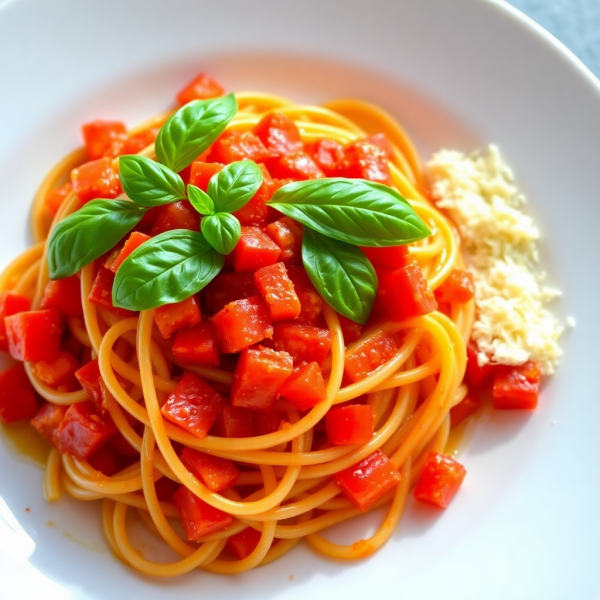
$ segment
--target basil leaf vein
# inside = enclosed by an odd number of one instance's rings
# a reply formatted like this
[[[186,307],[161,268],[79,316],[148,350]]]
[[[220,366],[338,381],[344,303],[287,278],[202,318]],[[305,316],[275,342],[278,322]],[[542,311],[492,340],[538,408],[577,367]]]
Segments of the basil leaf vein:
[[[329,238],[309,229],[305,229],[302,246],[302,258],[307,273],[314,286],[327,303],[340,314],[360,324],[365,324],[371,312],[377,293],[377,276],[370,262],[361,250],[355,246]]]
[[[284,186],[277,191],[268,204],[286,215],[295,219],[317,232],[340,241],[360,246],[377,247],[402,245],[422,239],[431,234],[430,230],[404,197],[388,186],[360,179],[330,178],[295,182]]]
[[[257,164],[249,160],[233,162],[211,177],[208,186],[208,194],[213,200],[217,212],[233,212],[243,207],[254,195],[260,186],[263,178],[262,173]]]
[[[117,272],[113,288],[113,302],[115,306],[132,310],[147,310],[166,304],[179,302],[195,294],[207,285],[221,270],[224,261],[223,256],[213,249],[200,232],[185,230],[171,230],[158,235],[147,241],[133,252],[122,264]]]
[[[215,206],[211,197],[199,188],[189,183],[187,187],[189,201],[198,212],[203,215],[212,215],[215,211]]]
[[[233,251],[241,236],[241,225],[238,219],[233,215],[229,213],[216,213],[215,215],[203,217],[201,224],[201,231],[210,245],[222,254],[226,255]]]
[[[49,274],[51,279],[61,279],[75,274],[88,264],[110,250],[116,244],[134,227],[138,224],[147,210],[129,201],[98,199],[89,202],[83,207],[58,223],[51,233],[48,250],[48,258]]]

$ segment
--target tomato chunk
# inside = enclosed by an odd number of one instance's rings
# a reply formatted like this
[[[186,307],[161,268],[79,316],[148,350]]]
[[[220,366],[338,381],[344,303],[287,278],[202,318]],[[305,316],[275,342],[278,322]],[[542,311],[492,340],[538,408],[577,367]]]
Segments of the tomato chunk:
[[[244,408],[230,405],[226,405],[221,412],[215,424],[215,434],[221,437],[236,438],[250,437],[254,435],[254,411]]]
[[[50,190],[47,194],[45,201],[45,205],[48,212],[53,217],[57,214],[64,201],[73,188],[71,182],[67,182],[61,186]]]
[[[109,394],[108,390],[101,376],[98,360],[94,359],[84,365],[75,372],[75,376],[91,401],[92,401],[96,408],[100,413],[104,413],[107,409],[107,401],[106,399]]]
[[[287,400],[297,408],[302,411],[308,410],[316,405],[326,399],[327,395],[326,389],[321,370],[319,366],[316,362],[312,362],[294,370],[292,374],[282,387],[280,391],[281,396]]]
[[[362,326],[355,322],[342,315],[338,315],[338,317],[344,340],[345,345],[351,344],[360,338],[362,334]]]
[[[285,263],[301,262],[301,253],[303,234],[302,226],[296,221],[288,216],[267,225],[264,231],[279,247],[281,250],[280,260]]]
[[[197,187],[205,192],[208,190],[208,184],[213,175],[219,172],[223,169],[223,165],[216,163],[210,163],[199,161],[194,161],[191,166],[189,183]]]
[[[363,512],[370,508],[390,490],[396,487],[401,478],[399,472],[387,456],[381,450],[377,450],[360,462],[334,475],[333,480],[353,503]]]
[[[122,467],[121,460],[116,451],[111,445],[105,445],[91,455],[88,459],[90,466],[104,475],[110,477],[114,475],[120,471]]]
[[[241,237],[232,253],[233,264],[235,271],[240,272],[245,271],[249,271],[253,272],[263,267],[273,264],[277,262],[281,253],[280,248],[271,239],[257,227],[241,226]]]
[[[86,460],[95,452],[109,441],[117,432],[117,428],[108,415],[100,416],[92,402],[86,401],[69,406],[56,434],[57,447],[61,453],[69,454],[80,460]]]
[[[3,351],[8,352],[8,342],[4,318],[22,312],[29,311],[31,308],[31,300],[28,298],[10,291],[5,291],[0,294],[0,350]]]
[[[257,436],[267,435],[277,431],[281,428],[284,421],[280,412],[276,410],[271,409],[267,410],[254,411],[254,435]]]
[[[178,201],[160,207],[158,216],[151,230],[151,235],[154,236],[167,231],[182,229],[198,231],[200,226],[200,215],[185,201]]]
[[[303,151],[296,151],[283,155],[277,162],[269,163],[270,172],[273,177],[282,179],[291,178],[297,181],[304,180],[311,180],[325,177],[326,176],[310,155]]]
[[[375,145],[381,149],[385,154],[390,161],[394,155],[394,150],[392,144],[386,135],[382,133],[378,133],[367,136],[364,140]]]
[[[31,421],[31,426],[50,443],[56,448],[58,444],[57,439],[58,430],[61,423],[67,410],[67,406],[57,405],[47,402],[39,409]]]
[[[109,199],[116,198],[122,191],[118,171],[113,167],[111,158],[104,157],[84,164],[72,171],[71,178],[73,189],[81,201],[85,203],[91,200],[100,198]]]
[[[205,536],[215,533],[225,528],[233,522],[233,517],[227,513],[224,512],[211,506],[196,496],[184,486],[181,486],[173,496],[173,501],[176,507],[184,530],[186,535],[190,541],[195,541],[200,539]]]
[[[224,89],[213,79],[206,74],[201,72],[182,89],[177,93],[176,97],[177,103],[181,106],[186,104],[194,100],[199,100],[212,98],[224,95]]]
[[[245,272],[227,272],[221,273],[215,277],[202,292],[203,307],[207,313],[214,314],[218,312],[231,302],[259,295],[255,284],[253,273]]]
[[[208,162],[215,162],[223,164],[229,164],[233,162],[244,160],[251,160],[255,162],[262,162],[272,156],[258,136],[249,131],[235,131],[227,130],[215,141],[208,156]]]
[[[271,338],[273,334],[273,328],[268,307],[260,297],[256,296],[231,302],[211,319],[216,328],[221,348],[224,353],[236,353],[267,338]]]
[[[426,314],[437,309],[437,302],[419,266],[415,264],[411,264],[392,272],[380,285],[380,297],[387,312],[392,320],[401,321]]]
[[[336,176],[339,163],[344,157],[344,149],[342,145],[335,140],[325,138],[315,141],[308,149],[315,162],[328,177],[332,177]]]
[[[370,405],[348,405],[337,408],[332,408],[325,416],[325,423],[327,435],[330,441],[335,445],[364,444],[370,441],[374,432],[375,418],[373,410]]]
[[[460,403],[451,408],[450,412],[451,428],[458,426],[458,425],[472,414],[478,410],[482,403],[479,398],[471,393],[468,393]]]
[[[247,527],[247,528],[238,533],[231,536],[227,539],[227,548],[241,560],[249,556],[254,550],[260,541],[261,533],[251,527]]]
[[[491,380],[493,377],[498,365],[487,363],[481,366],[478,364],[478,351],[474,342],[470,342],[467,346],[467,363],[465,375],[465,380],[471,389],[478,389]]]
[[[227,459],[214,456],[198,451],[188,447],[184,447],[180,457],[182,462],[190,472],[206,485],[211,491],[218,492],[234,485],[240,476],[240,472],[233,462]]]
[[[0,421],[3,423],[9,423],[33,417],[38,409],[34,390],[29,380],[26,372],[22,364],[17,364],[0,372]]]
[[[173,354],[179,359],[188,363],[206,367],[215,367],[220,365],[221,355],[217,333],[213,324],[209,321],[204,321],[194,326],[178,331],[173,344]]]
[[[4,318],[9,352],[13,358],[20,361],[29,361],[52,360],[57,356],[60,350],[60,339],[62,327],[61,314],[54,310],[40,310],[34,311],[21,312]]]
[[[360,247],[375,268],[382,268],[394,270],[404,267],[409,263],[409,251],[406,245],[401,246],[383,247]]]
[[[182,301],[158,307],[153,310],[154,319],[162,337],[166,339],[170,338],[173,333],[181,329],[198,324],[201,320],[201,314],[199,305],[194,297],[190,297]]]
[[[140,232],[135,231],[130,234],[123,247],[115,258],[111,263],[110,266],[105,265],[114,273],[116,273],[118,269],[128,256],[140,246],[151,238],[150,236]]]
[[[38,379],[47,385],[55,389],[65,385],[67,389],[77,389],[77,382],[75,378],[75,373],[80,367],[79,361],[71,353],[63,351],[59,353],[57,357],[51,360],[45,360],[39,361],[33,364],[33,372]]]
[[[363,139],[351,143],[344,148],[344,157],[338,165],[338,175],[344,177],[365,179],[371,181],[388,185],[392,184],[388,160],[385,152],[377,145],[367,140]]]
[[[101,308],[111,311],[120,316],[125,317],[133,316],[134,312],[114,306],[112,299],[112,290],[115,278],[115,274],[105,267],[101,267],[98,272],[92,286],[88,299],[89,302]]]
[[[279,157],[291,152],[302,150],[303,145],[298,128],[292,120],[286,115],[277,112],[273,112],[266,115],[254,126],[253,131],[261,140],[273,157]]]
[[[451,303],[465,303],[473,299],[475,291],[473,276],[471,271],[462,269],[454,268],[449,275],[435,292],[435,296],[438,302]]]
[[[351,348],[346,351],[345,356],[344,368],[347,376],[354,382],[360,381],[394,357],[398,350],[395,339],[379,331],[359,342]]]
[[[466,475],[466,471],[463,465],[446,455],[434,452],[431,452],[427,458],[422,472],[414,491],[414,496],[417,500],[438,506],[440,508],[446,508],[453,498],[460,487]]]
[[[139,153],[150,145],[155,142],[159,129],[158,127],[152,127],[129,136],[123,141],[118,151],[115,155],[135,154]]]
[[[126,127],[124,123],[119,121],[96,120],[82,125],[82,133],[89,158],[92,160],[98,159],[106,155],[115,156],[115,147],[117,150],[117,154],[121,143],[126,137]]]
[[[492,392],[494,409],[524,409],[528,410],[536,408],[540,389],[541,375],[538,365],[531,361],[519,366],[513,366],[497,365]]]
[[[293,359],[287,352],[278,352],[265,347],[257,349],[247,349],[242,352],[234,373],[231,395],[232,404],[239,407],[263,410],[269,409],[273,404],[280,390],[293,371]]]
[[[299,299],[301,306],[301,311],[296,320],[300,322],[309,323],[315,323],[319,318],[322,312],[324,304],[324,300],[318,293],[309,278],[303,266],[299,265],[288,265],[287,269],[289,277],[294,284],[295,291]]]
[[[320,366],[328,355],[331,345],[332,338],[331,332],[327,329],[317,327],[300,323],[278,323],[275,325],[273,339],[275,349],[287,351],[294,358],[294,364],[298,365],[305,363],[315,362]]]
[[[300,313],[301,306],[297,295],[294,290],[294,285],[287,275],[287,271],[283,263],[275,263],[275,264],[264,267],[255,272],[254,276],[256,285],[259,291],[269,308],[272,321],[277,321],[296,318]]]
[[[186,372],[161,409],[162,414],[166,419],[188,431],[199,438],[205,437],[212,426],[225,403],[225,398],[220,394],[205,381],[192,373]]]
[[[266,203],[270,200],[275,190],[275,184],[264,164],[260,164],[259,167],[261,169],[263,177],[261,185],[252,198],[244,206],[233,213],[238,219],[242,225],[263,227],[268,222],[269,208]]]
[[[75,275],[67,278],[56,280],[50,280],[46,286],[43,295],[40,306],[43,309],[54,309],[68,316],[75,317],[79,316],[83,313],[81,294],[81,285],[79,277]]]

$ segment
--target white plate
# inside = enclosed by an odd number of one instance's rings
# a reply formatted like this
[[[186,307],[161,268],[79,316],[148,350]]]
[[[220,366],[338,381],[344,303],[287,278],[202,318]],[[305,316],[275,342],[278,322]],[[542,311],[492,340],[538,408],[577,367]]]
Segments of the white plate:
[[[93,1],[71,0],[21,0],[0,3],[0,96],[1,266],[27,245],[27,208],[38,182],[54,161],[79,144],[79,124],[93,118],[122,118],[133,124],[169,106],[175,91],[198,70],[207,70],[231,89],[259,88],[313,103],[343,95],[365,98],[390,109],[406,126],[425,156],[441,146],[468,149],[494,141],[513,168],[543,231],[543,258],[551,279],[566,292],[556,309],[562,319],[573,314],[578,325],[561,340],[566,355],[558,372],[544,387],[539,408],[532,414],[498,414],[484,421],[462,458],[469,472],[462,491],[448,510],[439,514],[410,505],[399,532],[374,558],[351,564],[327,561],[300,547],[277,563],[242,576],[226,578],[197,573],[170,582],[142,578],[112,558],[100,536],[98,507],[66,501],[48,507],[41,497],[41,471],[13,453],[5,440],[0,440],[0,597],[5,598],[157,598],[176,593],[178,598],[358,598],[537,599],[594,598],[600,596],[600,513],[597,502],[600,483],[596,446],[600,407],[596,377],[600,324],[597,315],[599,233],[598,162],[600,155],[600,87],[591,74],[553,38],[505,4],[481,0],[303,0],[297,3],[280,0],[169,0]]]

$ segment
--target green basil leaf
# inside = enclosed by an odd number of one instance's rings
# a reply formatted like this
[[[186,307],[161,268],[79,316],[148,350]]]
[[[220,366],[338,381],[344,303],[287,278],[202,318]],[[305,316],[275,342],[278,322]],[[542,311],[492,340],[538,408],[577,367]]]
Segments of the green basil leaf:
[[[238,219],[233,215],[229,213],[216,213],[215,215],[203,217],[201,224],[201,231],[210,245],[222,254],[226,255],[232,252],[240,238],[241,234],[241,225]]]
[[[360,179],[329,178],[295,182],[284,186],[277,191],[268,204],[288,216],[292,217],[312,229],[334,239],[356,245],[372,247],[378,247],[402,245],[422,239],[431,234],[430,230],[406,200],[397,192],[388,186]]]
[[[191,184],[188,184],[187,189],[189,201],[198,212],[203,215],[212,215],[215,211],[215,206],[211,197],[199,188]]]
[[[155,142],[155,149],[158,161],[177,173],[186,167],[214,142],[224,130],[237,111],[237,103],[234,95],[230,94],[226,96],[205,100],[196,100],[188,103],[171,116],[167,122],[161,127]]]
[[[244,160],[229,164],[220,171],[211,177],[208,186],[208,193],[214,201],[217,212],[233,212],[243,207],[254,195],[260,186],[263,178],[262,173],[257,164],[249,160]]]
[[[148,207],[152,207],[170,203],[180,199],[185,199],[185,184],[179,175],[163,165],[146,157],[137,155],[127,155],[119,157],[119,166],[120,180],[124,190],[128,197],[137,204]]]
[[[146,310],[181,301],[195,294],[207,285],[222,269],[224,258],[210,246],[201,233],[188,230],[171,230],[155,236],[136,249],[122,264],[118,270],[113,286],[113,302],[115,306],[132,310]]]
[[[377,293],[377,277],[373,267],[363,252],[355,246],[326,237],[309,229],[305,229],[303,238],[302,251],[303,262],[308,275],[314,286],[327,303],[340,314],[360,324],[365,324],[371,312]]]
[[[75,274],[85,266],[108,251],[124,237],[143,217],[147,209],[139,207],[132,202],[126,201],[98,199],[88,202],[85,206],[58,223],[51,233],[48,250],[49,275],[51,279],[61,279]]]

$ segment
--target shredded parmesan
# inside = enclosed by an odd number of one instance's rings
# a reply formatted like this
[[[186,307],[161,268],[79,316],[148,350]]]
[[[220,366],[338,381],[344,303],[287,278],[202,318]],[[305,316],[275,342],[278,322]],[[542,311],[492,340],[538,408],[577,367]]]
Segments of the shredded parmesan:
[[[458,228],[466,256],[474,275],[475,284],[476,318],[472,335],[479,349],[478,360],[480,366],[488,362],[518,366],[529,360],[539,361],[542,374],[552,374],[562,353],[557,343],[563,329],[545,306],[551,300],[560,295],[560,291],[543,286],[545,274],[539,270],[537,245],[539,231],[530,217],[521,211],[526,200],[515,185],[512,173],[502,162],[497,148],[491,145],[486,153],[477,153],[467,156],[458,151],[442,150],[435,154],[427,166],[435,204],[447,212]]]

